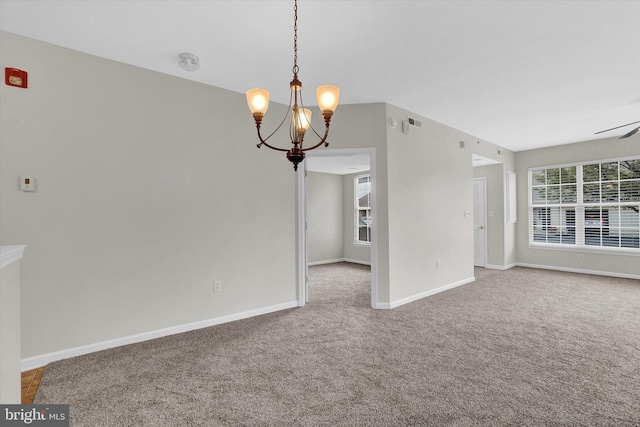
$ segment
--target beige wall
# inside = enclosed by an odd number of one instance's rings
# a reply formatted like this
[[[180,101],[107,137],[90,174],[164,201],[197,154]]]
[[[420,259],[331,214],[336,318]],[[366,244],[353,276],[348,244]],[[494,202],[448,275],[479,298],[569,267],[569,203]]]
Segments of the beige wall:
[[[335,260],[340,260],[344,258],[343,239],[343,222],[344,214],[343,191],[343,180],[341,175],[313,172],[308,172],[307,181],[307,218],[308,228],[307,233],[308,263],[314,263]]]
[[[401,122],[408,114],[422,121],[422,128],[411,128],[410,134],[404,134],[399,122],[397,128],[388,128],[388,175],[389,264],[392,302],[402,301],[446,286],[473,278],[473,237],[471,152],[460,147],[459,140],[470,139],[469,135],[423,117],[417,116],[397,107],[388,105],[387,114]]]
[[[14,261],[0,269],[0,404],[21,404],[20,374],[21,368],[21,352],[20,348],[21,336],[20,313],[20,261]]]
[[[17,67],[29,71],[29,89],[1,86],[0,233],[2,244],[28,244],[29,255],[22,264],[22,309],[23,358],[217,317],[296,301],[295,251],[295,173],[281,153],[255,147],[255,129],[243,95],[76,52],[3,32],[0,47],[2,67]],[[30,194],[18,190],[18,176],[29,175],[37,179],[38,191]],[[263,126],[271,129],[284,109],[274,103]],[[213,280],[222,280],[222,292],[212,293]]]
[[[368,265],[371,260],[371,250],[369,246],[354,245],[354,179],[358,174],[343,175],[313,172],[308,172],[307,185],[307,216],[308,226],[307,235],[308,263],[319,263],[342,260],[360,262]]]
[[[516,153],[516,162],[518,186],[518,204],[519,220],[517,226],[517,245],[518,263],[534,266],[548,266],[554,268],[566,269],[636,277],[640,277],[640,257],[633,255],[605,253],[586,250],[575,251],[569,250],[552,250],[528,247],[528,222],[527,218],[528,200],[528,168],[597,160],[602,160],[630,156],[637,156],[640,152],[640,137],[635,136],[630,138],[622,140],[615,138],[610,138],[560,146],[524,151]]]

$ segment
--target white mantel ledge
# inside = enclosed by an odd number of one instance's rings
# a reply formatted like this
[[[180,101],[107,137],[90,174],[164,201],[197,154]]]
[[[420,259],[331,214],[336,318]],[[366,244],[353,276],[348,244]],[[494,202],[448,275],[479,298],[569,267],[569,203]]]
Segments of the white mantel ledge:
[[[20,260],[23,256],[26,245],[7,245],[3,246],[0,246],[0,268],[3,268],[12,263]]]

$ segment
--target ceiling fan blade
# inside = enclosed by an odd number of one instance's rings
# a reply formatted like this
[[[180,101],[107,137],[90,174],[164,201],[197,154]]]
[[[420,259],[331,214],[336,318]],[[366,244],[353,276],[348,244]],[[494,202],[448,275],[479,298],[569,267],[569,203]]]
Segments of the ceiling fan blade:
[[[606,132],[620,128],[628,126],[633,124],[640,123],[640,121],[636,121],[631,123],[619,126],[609,129],[601,131],[595,133],[593,134],[598,134]]]
[[[623,139],[629,137],[633,135],[639,131],[640,131],[640,127],[638,127],[636,128],[624,135],[617,139]]]

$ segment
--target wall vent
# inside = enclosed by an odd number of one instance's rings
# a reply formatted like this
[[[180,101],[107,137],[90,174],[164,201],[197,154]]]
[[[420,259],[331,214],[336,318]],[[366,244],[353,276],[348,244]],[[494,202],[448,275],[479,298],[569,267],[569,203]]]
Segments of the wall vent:
[[[421,124],[422,125],[420,121],[416,119],[409,117],[407,117],[407,122],[411,125],[416,127],[421,128]]]

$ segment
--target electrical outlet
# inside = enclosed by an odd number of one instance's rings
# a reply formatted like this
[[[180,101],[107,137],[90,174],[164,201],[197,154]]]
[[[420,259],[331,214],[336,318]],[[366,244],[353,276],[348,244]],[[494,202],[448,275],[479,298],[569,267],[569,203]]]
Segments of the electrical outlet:
[[[216,292],[217,292],[221,291],[222,283],[221,281],[217,280],[215,281],[214,282],[213,291]]]
[[[579,254],[579,259],[580,261],[584,261],[585,259],[585,258],[584,254]]]
[[[436,263],[436,269],[439,269],[440,267],[440,260],[437,260]]]

